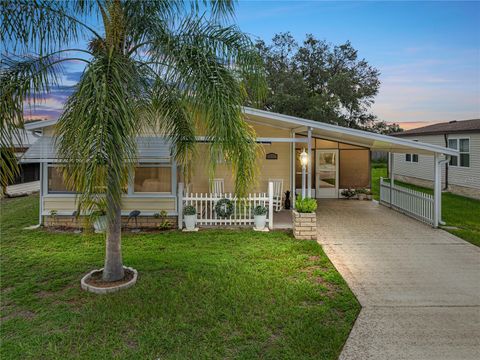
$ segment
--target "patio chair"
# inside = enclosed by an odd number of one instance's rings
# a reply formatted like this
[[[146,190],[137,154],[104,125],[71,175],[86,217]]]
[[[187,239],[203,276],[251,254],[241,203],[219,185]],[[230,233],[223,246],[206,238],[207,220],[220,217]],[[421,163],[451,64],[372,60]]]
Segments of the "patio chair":
[[[268,181],[273,183],[273,204],[274,210],[278,212],[282,209],[283,193],[283,179],[269,179]]]
[[[225,190],[224,189],[224,179],[222,178],[215,178],[210,181],[210,189],[211,193],[216,194],[223,194]]]

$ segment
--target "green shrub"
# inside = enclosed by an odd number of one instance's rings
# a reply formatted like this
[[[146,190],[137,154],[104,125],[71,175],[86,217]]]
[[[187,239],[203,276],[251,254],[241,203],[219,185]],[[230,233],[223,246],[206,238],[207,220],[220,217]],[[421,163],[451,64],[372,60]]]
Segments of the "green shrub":
[[[260,205],[255,207],[253,213],[258,216],[259,215],[266,215],[267,211],[267,208],[264,206]]]
[[[297,212],[302,213],[312,213],[316,211],[317,207],[317,203],[316,199],[310,198],[300,198],[296,200],[295,207]]]
[[[184,207],[183,214],[186,215],[196,215],[196,211],[195,207],[191,205],[188,205]]]

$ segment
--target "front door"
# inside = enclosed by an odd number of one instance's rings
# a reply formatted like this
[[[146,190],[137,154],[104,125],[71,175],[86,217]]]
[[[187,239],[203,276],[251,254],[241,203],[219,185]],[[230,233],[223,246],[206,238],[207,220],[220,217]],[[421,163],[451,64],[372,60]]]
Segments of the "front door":
[[[316,198],[338,198],[338,150],[320,150],[316,149]]]

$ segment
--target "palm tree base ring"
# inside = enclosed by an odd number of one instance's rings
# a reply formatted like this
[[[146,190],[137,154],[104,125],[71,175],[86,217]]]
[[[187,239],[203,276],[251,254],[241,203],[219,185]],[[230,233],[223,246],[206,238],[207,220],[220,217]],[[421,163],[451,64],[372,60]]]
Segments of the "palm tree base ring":
[[[116,292],[125,289],[132,287],[137,281],[138,275],[138,271],[130,267],[124,267],[125,270],[133,273],[133,277],[125,282],[122,281],[112,282],[111,286],[107,283],[102,284],[102,286],[96,286],[92,284],[88,283],[91,279],[94,274],[103,272],[103,268],[91,271],[87,274],[81,279],[81,287],[83,290],[98,294],[104,294]]]

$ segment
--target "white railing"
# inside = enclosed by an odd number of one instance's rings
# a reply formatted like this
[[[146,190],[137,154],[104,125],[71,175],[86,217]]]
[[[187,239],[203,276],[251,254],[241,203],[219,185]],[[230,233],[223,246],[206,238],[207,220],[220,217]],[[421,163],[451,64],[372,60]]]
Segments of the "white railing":
[[[390,181],[385,182],[383,178],[380,178],[380,203],[395,209],[410,216],[422,221],[433,225],[434,219],[434,199],[433,195],[428,194],[396,185],[390,184]]]
[[[254,225],[254,219],[253,211],[255,207],[260,205],[264,206],[268,209],[266,219],[269,228],[273,229],[273,183],[269,181],[268,193],[258,193],[250,194],[246,197],[241,199],[234,194],[230,193],[217,194],[211,193],[189,193],[183,191],[183,184],[179,182],[178,197],[178,218],[179,228],[183,228],[183,208],[188,205],[195,207],[197,214],[197,225],[204,226],[233,226]],[[233,211],[232,215],[226,218],[219,217],[215,210],[215,206],[219,200],[225,198],[231,200],[233,204]]]

